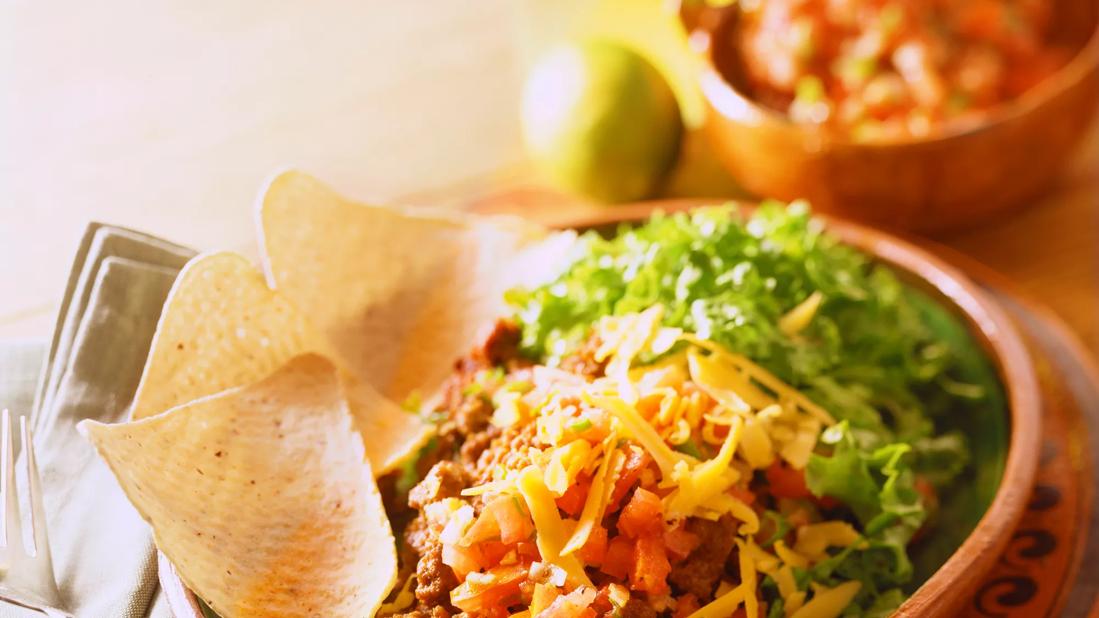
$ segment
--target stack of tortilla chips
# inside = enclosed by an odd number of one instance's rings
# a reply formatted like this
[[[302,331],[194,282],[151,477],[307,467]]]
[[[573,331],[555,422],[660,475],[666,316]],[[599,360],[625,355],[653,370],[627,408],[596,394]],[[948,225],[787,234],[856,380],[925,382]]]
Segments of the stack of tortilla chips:
[[[198,255],[183,269],[165,305],[128,422],[111,426],[85,420],[80,426],[108,463],[133,504],[152,527],[158,547],[175,566],[182,581],[223,618],[246,616],[370,616],[393,587],[398,570],[395,543],[374,478],[395,469],[430,437],[431,427],[396,403],[415,393],[431,394],[487,325],[504,313],[502,291],[514,285],[547,279],[559,269],[575,237],[552,233],[515,220],[428,216],[349,202],[307,175],[287,171],[269,183],[257,207],[263,271],[235,253]]]

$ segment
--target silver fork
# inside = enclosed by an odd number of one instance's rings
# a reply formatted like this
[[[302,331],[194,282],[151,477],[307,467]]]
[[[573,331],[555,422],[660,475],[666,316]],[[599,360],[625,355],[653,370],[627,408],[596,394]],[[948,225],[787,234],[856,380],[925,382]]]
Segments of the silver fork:
[[[61,609],[60,597],[54,573],[49,545],[39,476],[34,454],[33,437],[24,416],[20,416],[20,426],[27,471],[27,492],[31,513],[33,547],[28,548],[24,540],[16,481],[15,464],[11,421],[9,411],[5,408],[2,413],[2,452],[0,456],[0,499],[4,500],[0,524],[0,599],[41,612],[52,618],[71,618],[71,614]]]

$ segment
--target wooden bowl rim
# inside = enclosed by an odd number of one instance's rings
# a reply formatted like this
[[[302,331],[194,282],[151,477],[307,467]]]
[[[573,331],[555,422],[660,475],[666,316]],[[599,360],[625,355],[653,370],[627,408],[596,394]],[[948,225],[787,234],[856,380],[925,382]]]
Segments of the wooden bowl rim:
[[[968,586],[956,586],[959,581],[975,583],[995,562],[1021,517],[1034,482],[1039,457],[1041,429],[1039,389],[1034,367],[1020,335],[1008,316],[988,298],[980,288],[958,269],[914,244],[893,235],[840,219],[817,215],[840,240],[903,273],[914,276],[952,306],[966,322],[971,333],[978,337],[996,367],[1005,391],[1011,425],[1008,451],[1003,476],[992,502],[969,536],[941,567],[901,606],[895,616],[906,617],[937,615],[941,608],[955,607]],[[733,203],[726,200],[683,199],[631,204],[580,215],[574,213],[548,223],[548,227],[564,229],[587,229],[642,220],[657,211],[680,212],[708,204]],[[180,618],[203,618],[196,595],[184,585],[170,561],[158,549],[158,575],[171,609]],[[743,208],[751,210],[755,205],[740,203]]]
[[[979,122],[947,124],[940,130],[926,137],[861,141],[856,141],[844,132],[824,127],[797,123],[780,111],[759,103],[736,87],[718,70],[714,58],[713,33],[738,10],[735,4],[711,10],[719,14],[715,25],[708,28],[688,26],[692,46],[704,63],[700,76],[701,89],[710,106],[729,119],[735,117],[725,110],[738,108],[750,110],[752,116],[736,115],[736,121],[748,123],[748,118],[754,118],[757,125],[771,125],[825,139],[831,145],[872,150],[882,150],[909,146],[940,143],[981,133],[1031,113],[1088,78],[1089,74],[1099,71],[1099,18],[1087,40],[1066,64],[1051,75],[1017,97],[996,105],[984,112]]]

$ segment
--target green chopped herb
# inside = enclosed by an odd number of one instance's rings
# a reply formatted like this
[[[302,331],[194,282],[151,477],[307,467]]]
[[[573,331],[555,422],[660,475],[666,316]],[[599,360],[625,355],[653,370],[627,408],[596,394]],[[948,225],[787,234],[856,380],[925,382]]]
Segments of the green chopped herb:
[[[439,425],[448,419],[449,415],[444,411],[433,410],[435,411],[425,411],[422,415],[423,420],[428,423],[434,425]]]
[[[688,439],[688,440],[674,447],[676,451],[689,455],[700,460],[707,459],[703,454],[693,439]]]
[[[783,618],[786,614],[784,605],[785,601],[782,597],[777,597],[769,607],[767,618]]]
[[[570,430],[575,433],[580,433],[592,428],[593,424],[591,420],[586,418],[573,422],[570,426]]]
[[[781,514],[772,510],[768,510],[764,512],[764,518],[774,523],[775,529],[771,536],[759,545],[765,548],[769,547],[779,540],[785,538],[792,528],[786,518]]]
[[[534,384],[527,380],[515,380],[506,384],[502,389],[508,392],[513,392],[522,394],[528,392],[534,388]]]

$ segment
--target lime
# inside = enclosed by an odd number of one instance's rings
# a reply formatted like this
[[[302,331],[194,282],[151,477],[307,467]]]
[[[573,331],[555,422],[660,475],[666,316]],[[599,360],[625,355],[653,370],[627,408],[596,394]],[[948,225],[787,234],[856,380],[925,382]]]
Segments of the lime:
[[[522,132],[528,151],[544,172],[565,189],[608,202],[636,200],[651,194],[675,162],[683,129],[678,105],[673,92],[657,70],[641,55],[616,43],[593,41],[554,49],[534,66],[525,85],[522,101]]]

